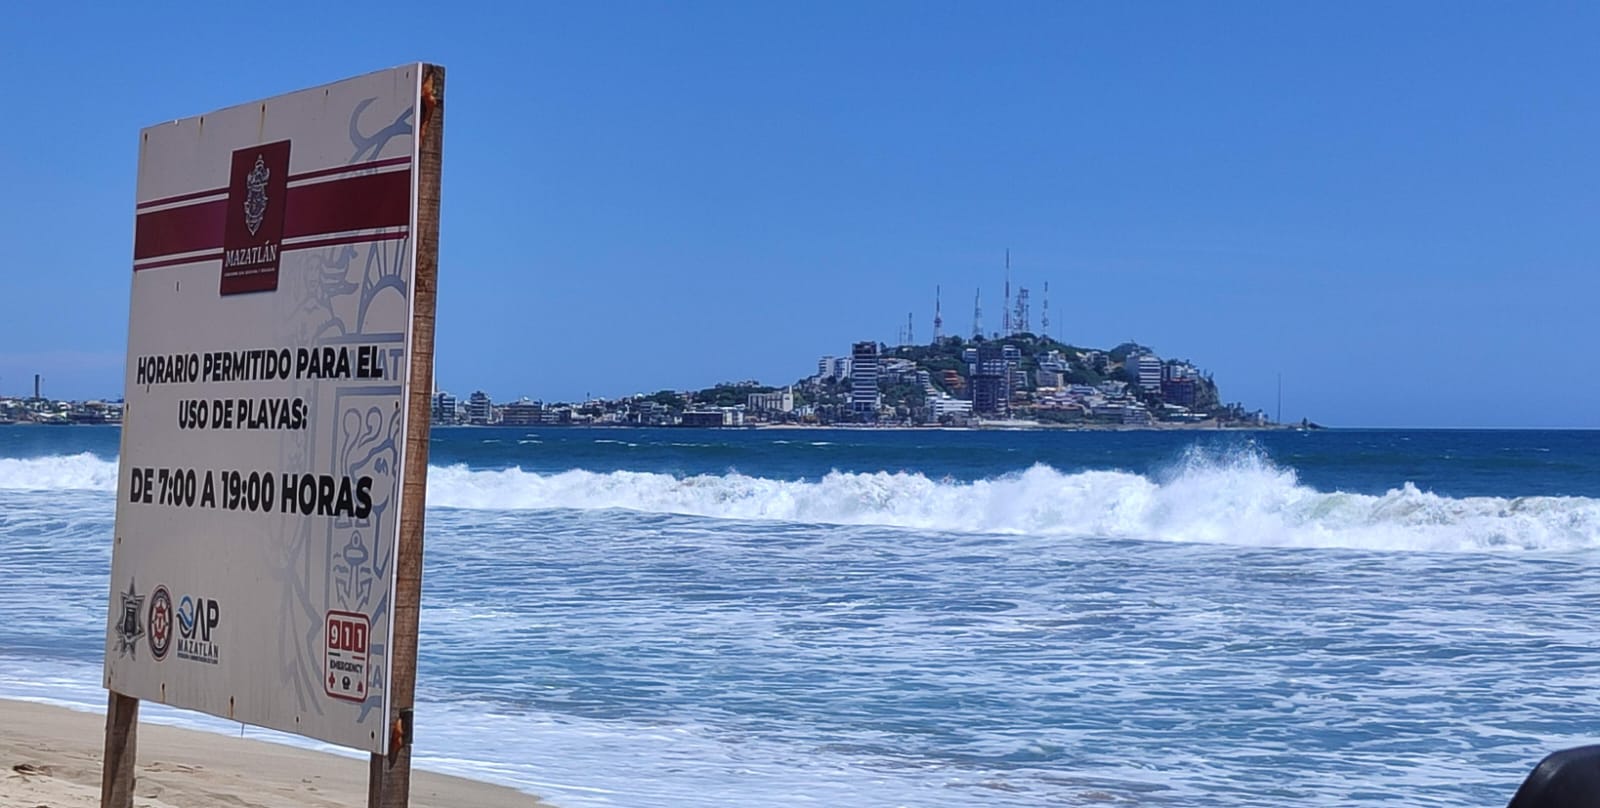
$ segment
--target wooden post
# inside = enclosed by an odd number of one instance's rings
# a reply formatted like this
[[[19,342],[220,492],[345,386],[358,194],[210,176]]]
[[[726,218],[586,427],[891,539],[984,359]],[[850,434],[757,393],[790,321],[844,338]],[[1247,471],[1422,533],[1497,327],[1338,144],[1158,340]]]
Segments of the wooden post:
[[[139,700],[111,690],[108,701],[102,779],[101,808],[132,808],[136,778],[137,734]]]
[[[389,691],[390,748],[387,756],[375,754],[370,758],[368,808],[404,808],[408,807],[418,628],[420,605],[433,366],[444,99],[444,68],[426,64],[421,66],[421,105],[416,117],[419,157],[415,267],[412,294],[412,339],[398,551],[396,561],[396,590],[392,606],[393,634]]]

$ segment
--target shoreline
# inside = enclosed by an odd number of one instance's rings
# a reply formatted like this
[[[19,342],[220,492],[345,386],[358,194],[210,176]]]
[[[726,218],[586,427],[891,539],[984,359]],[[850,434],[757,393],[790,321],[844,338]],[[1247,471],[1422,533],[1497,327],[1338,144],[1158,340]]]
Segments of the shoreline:
[[[217,805],[249,805],[258,808],[332,808],[365,804],[368,768],[362,757],[348,757],[279,743],[141,721],[138,733],[136,803],[141,808],[211,808]],[[0,698],[0,808],[98,808],[105,715],[37,702]],[[506,786],[413,768],[409,803],[420,808],[452,808],[468,805],[490,808],[554,808],[539,798]]]
[[[930,424],[907,425],[855,423],[844,422],[827,424],[773,423],[766,422],[718,426],[687,426],[675,424],[648,425],[613,423],[529,424],[433,424],[430,428],[557,428],[654,429],[794,430],[917,431],[965,432],[990,431],[1094,431],[1099,432],[1172,431],[1247,432],[1268,431],[1327,431],[1336,428],[1323,425],[1220,423],[1215,421],[1193,422],[1154,422],[1150,424],[1078,423],[1058,423],[1019,420],[1015,421],[985,421],[976,426],[953,426]],[[56,423],[21,421],[0,421],[0,426],[120,428],[120,423]],[[1374,427],[1370,429],[1410,429],[1404,428]],[[1487,430],[1510,429],[1502,427],[1488,427]]]
[[[1068,423],[1051,423],[1019,420],[1015,421],[987,421],[975,426],[911,425],[889,425],[838,423],[825,425],[756,423],[739,426],[711,427],[720,429],[795,430],[830,429],[872,431],[930,431],[953,432],[1018,431],[1146,432],[1159,431],[1240,432],[1263,431],[1300,431],[1311,428],[1292,425],[1219,424],[1213,421],[1197,423],[1157,422],[1150,424]],[[613,425],[595,424],[586,426],[598,428]],[[640,428],[630,425],[617,425],[623,428]],[[1315,430],[1322,431],[1329,428],[1318,426]]]
[[[1336,428],[1319,425],[1304,427],[1297,425],[1261,425],[1159,422],[1151,424],[1048,423],[1027,421],[991,421],[974,426],[916,425],[892,425],[849,423],[817,424],[771,423],[754,423],[716,426],[651,425],[590,423],[524,425],[520,424],[462,424],[434,425],[432,429],[592,429],[625,430],[649,429],[715,431],[841,431],[864,432],[1192,432],[1224,433],[1331,431]]]

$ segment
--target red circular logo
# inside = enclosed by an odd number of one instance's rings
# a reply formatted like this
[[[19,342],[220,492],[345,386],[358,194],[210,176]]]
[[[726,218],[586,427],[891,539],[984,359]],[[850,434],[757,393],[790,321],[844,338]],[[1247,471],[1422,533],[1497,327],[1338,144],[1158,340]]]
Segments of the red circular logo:
[[[163,586],[158,586],[152,594],[148,611],[148,627],[147,638],[152,655],[157,661],[164,660],[170,649],[174,619],[172,602],[168,590]]]

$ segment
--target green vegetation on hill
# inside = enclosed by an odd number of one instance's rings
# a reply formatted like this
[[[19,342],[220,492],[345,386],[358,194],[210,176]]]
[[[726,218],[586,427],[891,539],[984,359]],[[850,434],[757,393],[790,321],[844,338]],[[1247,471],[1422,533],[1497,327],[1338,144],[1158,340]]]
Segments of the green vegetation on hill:
[[[694,401],[698,404],[711,407],[732,407],[746,404],[750,393],[767,393],[775,391],[777,388],[760,384],[753,382],[721,383],[693,394]]]

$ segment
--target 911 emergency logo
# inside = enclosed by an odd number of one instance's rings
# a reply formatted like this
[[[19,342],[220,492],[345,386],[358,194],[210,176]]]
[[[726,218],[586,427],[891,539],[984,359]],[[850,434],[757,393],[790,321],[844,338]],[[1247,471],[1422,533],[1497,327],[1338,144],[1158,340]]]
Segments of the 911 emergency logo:
[[[358,702],[365,701],[369,694],[367,686],[370,622],[365,614],[330,610],[326,615],[325,628],[325,693],[334,698]]]

